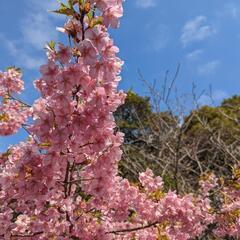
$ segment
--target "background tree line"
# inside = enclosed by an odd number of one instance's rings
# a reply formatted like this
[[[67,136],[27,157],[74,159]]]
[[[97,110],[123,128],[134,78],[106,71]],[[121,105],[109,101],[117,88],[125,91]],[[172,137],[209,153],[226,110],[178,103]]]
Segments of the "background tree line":
[[[210,172],[214,172],[217,176],[230,177],[233,165],[239,164],[240,158],[240,96],[234,96],[223,101],[220,106],[202,106],[192,110],[186,115],[179,114],[176,110],[176,103],[174,106],[168,103],[166,97],[153,91],[151,98],[140,96],[132,91],[128,91],[125,104],[119,107],[115,115],[118,128],[125,134],[125,141],[123,147],[123,155],[119,167],[120,174],[134,182],[137,181],[139,172],[143,172],[148,167],[153,169],[154,173],[163,177],[166,189],[174,189],[178,192],[188,192],[197,189],[199,179]],[[165,103],[165,109],[161,110],[159,107],[161,101]]]

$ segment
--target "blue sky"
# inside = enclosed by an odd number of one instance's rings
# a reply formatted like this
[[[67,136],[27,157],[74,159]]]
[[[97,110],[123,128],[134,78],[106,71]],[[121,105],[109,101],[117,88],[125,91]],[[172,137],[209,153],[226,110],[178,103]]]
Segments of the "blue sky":
[[[121,28],[111,31],[114,38],[121,51],[120,56],[125,61],[120,88],[125,90],[132,88],[140,94],[147,94],[147,89],[139,79],[137,71],[140,70],[147,81],[159,79],[159,87],[163,81],[166,70],[170,70],[170,76],[174,74],[179,62],[181,67],[176,86],[181,93],[191,92],[192,84],[194,82],[199,93],[204,89],[208,89],[210,84],[212,88],[212,96],[217,105],[223,98],[240,93],[240,19],[240,0],[204,0],[200,1],[186,0],[129,0],[124,3],[125,14],[121,22]],[[1,1],[0,10],[0,69],[4,69],[10,65],[15,65],[23,68],[26,90],[22,97],[25,101],[32,103],[37,96],[31,82],[39,76],[38,68],[46,60],[43,48],[46,41],[51,40],[62,41],[61,35],[55,31],[56,26],[61,26],[65,18],[48,13],[45,9],[56,9],[56,0],[13,0],[9,1]],[[0,138],[0,150],[5,148],[8,143],[22,139],[25,134],[21,133],[6,139]],[[203,95],[199,101],[204,104],[210,101],[207,95]]]

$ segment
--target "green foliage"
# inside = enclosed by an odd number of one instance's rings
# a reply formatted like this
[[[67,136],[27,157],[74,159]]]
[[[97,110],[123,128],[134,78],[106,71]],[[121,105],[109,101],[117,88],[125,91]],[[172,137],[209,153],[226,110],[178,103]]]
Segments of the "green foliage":
[[[95,17],[95,8],[92,9],[91,7],[91,3],[89,1],[79,0],[67,0],[69,1],[65,4],[60,1],[58,1],[60,5],[59,9],[52,11],[51,12],[68,16],[72,16],[80,20],[81,21],[83,21],[85,14],[88,18],[89,22],[89,27],[92,28],[97,25],[102,24],[103,24],[103,17],[101,16]],[[78,4],[78,8],[74,6],[77,4]],[[50,46],[49,47],[52,49]]]
[[[63,3],[59,1],[60,7],[59,9],[52,11],[53,12],[58,14],[62,14],[68,16],[74,16],[75,12],[74,8],[73,7],[73,1],[68,1],[68,4],[66,5]]]
[[[205,106],[191,112],[184,120],[184,124],[179,124],[178,116],[174,116],[172,112],[154,112],[151,106],[150,98],[140,96],[132,91],[128,91],[125,103],[116,111],[115,116],[117,127],[126,135],[123,147],[123,157],[119,164],[119,173],[133,182],[138,181],[138,173],[146,170],[146,168],[151,168],[156,175],[161,175],[164,181],[166,190],[175,188],[176,184],[174,175],[176,172],[176,158],[181,159],[178,168],[179,181],[184,184],[186,190],[191,190],[196,188],[201,173],[208,171],[212,171],[217,175],[230,176],[231,172],[231,168],[236,162],[240,160],[240,154],[238,150],[240,145],[240,96],[234,96],[223,101],[221,105],[217,107]]]
[[[166,192],[170,190],[174,190],[176,185],[175,180],[174,181],[173,176],[168,175],[170,174],[166,174],[162,176],[164,184],[164,191]]]
[[[98,16],[100,17],[92,18],[90,22],[90,27],[92,28],[97,25],[103,24],[103,17],[102,16]]]
[[[22,74],[22,69],[14,66],[10,66],[6,68],[6,70],[10,70],[13,69],[17,71],[18,73]]]
[[[221,129],[221,138],[228,143],[234,142],[235,138],[240,136],[240,96],[232,96],[234,97],[224,100],[220,107],[216,107],[204,106],[197,110],[192,111],[190,115],[185,118],[186,123],[191,117],[191,120],[185,133],[188,138],[200,136],[204,137],[204,138],[214,134]]]
[[[81,4],[82,4],[82,1],[76,0],[68,0],[68,6],[73,9],[74,5],[78,3]]]
[[[52,50],[55,50],[56,45],[55,41],[51,41],[47,43],[47,47]]]
[[[119,164],[119,170],[122,175],[127,178],[134,182],[138,180],[138,172],[142,172],[146,170],[146,168],[151,168],[158,176],[161,172],[159,168],[158,164],[156,164],[156,159],[148,160],[146,156],[154,155],[158,155],[157,151],[159,150],[154,147],[159,144],[157,135],[155,139],[155,132],[166,132],[169,127],[176,127],[177,120],[168,112],[163,112],[157,113],[153,112],[152,107],[150,102],[150,98],[140,96],[132,91],[128,91],[126,99],[124,104],[118,108],[115,114],[116,123],[120,131],[125,134],[125,138],[123,148],[124,152],[122,160]]]
[[[118,128],[123,132],[125,133],[125,141],[128,142],[135,139],[139,136],[141,130],[146,129],[149,125],[149,118],[151,118],[152,112],[150,103],[150,99],[147,97],[142,97],[130,90],[130,91],[127,92],[127,96],[124,105],[120,106],[114,115],[117,123]]]

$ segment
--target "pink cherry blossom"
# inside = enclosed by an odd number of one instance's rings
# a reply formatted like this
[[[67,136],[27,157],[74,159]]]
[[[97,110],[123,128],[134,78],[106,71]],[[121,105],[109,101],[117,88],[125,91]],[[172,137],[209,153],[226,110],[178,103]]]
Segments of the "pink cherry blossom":
[[[120,75],[123,62],[117,56],[119,50],[108,33],[109,27],[119,27],[119,18],[123,15],[122,0],[91,0],[74,4],[75,12],[59,30],[70,40],[71,46],[59,44],[57,49],[47,47],[47,63],[40,67],[41,76],[33,83],[41,95],[31,107],[14,96],[23,90],[23,83],[19,69],[12,68],[0,73],[0,136],[15,134],[21,126],[30,134],[27,140],[9,148],[7,152],[0,154],[0,239],[24,239],[41,240],[54,239],[67,240],[71,239],[80,240],[153,240],[157,239],[188,240],[200,237],[213,226],[212,233],[219,237],[229,237],[240,238],[240,196],[239,189],[240,179],[236,177],[234,184],[219,185],[220,181],[213,173],[201,179],[199,193],[190,194],[177,194],[173,191],[165,192],[162,178],[153,174],[151,169],[139,174],[139,187],[118,175],[118,166],[122,153],[121,147],[124,135],[116,130],[113,112],[123,103],[126,96],[122,91],[118,91],[118,84],[121,79]],[[104,26],[100,23],[94,26],[90,22],[102,18]],[[214,207],[216,197],[220,207]],[[29,116],[32,116],[30,123],[26,123]]]

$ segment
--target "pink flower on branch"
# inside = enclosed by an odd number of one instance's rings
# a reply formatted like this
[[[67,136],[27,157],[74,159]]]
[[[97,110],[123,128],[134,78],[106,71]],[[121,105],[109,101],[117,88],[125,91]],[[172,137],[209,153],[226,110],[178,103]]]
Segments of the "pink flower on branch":
[[[199,236],[209,229],[209,224],[217,227],[211,231],[219,236],[239,236],[239,193],[236,188],[227,186],[223,191],[230,198],[222,202],[222,210],[217,213],[211,210],[211,191],[217,187],[217,179],[213,175],[200,183],[205,194],[188,194],[181,196],[172,191],[164,192],[164,184],[161,177],[155,177],[150,168],[139,175],[139,187],[118,175],[118,166],[122,153],[123,133],[117,132],[113,112],[124,102],[125,94],[117,89],[123,63],[117,56],[119,49],[115,45],[108,32],[108,27],[118,27],[123,11],[121,0],[92,0],[80,1],[70,0],[67,5],[62,3],[56,12],[68,16],[67,23],[59,30],[68,36],[69,46],[61,44],[55,50],[55,43],[51,42],[47,46],[47,63],[40,67],[41,76],[34,84],[42,96],[35,101],[31,108],[12,95],[23,91],[23,83],[20,72],[16,69],[12,68],[0,73],[0,95],[2,102],[0,106],[0,135],[14,134],[20,127],[24,127],[30,136],[28,140],[8,149],[6,153],[0,155],[0,239],[23,239],[44,240],[48,239],[77,240],[128,240],[132,239],[141,240],[167,239],[172,240],[189,240]],[[31,125],[25,125],[27,118],[32,115]]]

